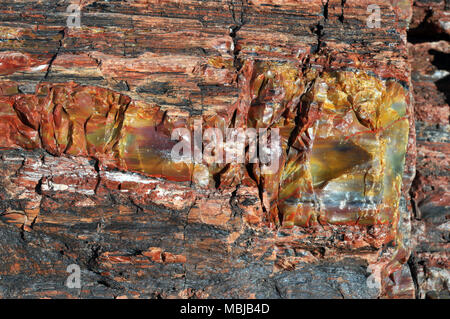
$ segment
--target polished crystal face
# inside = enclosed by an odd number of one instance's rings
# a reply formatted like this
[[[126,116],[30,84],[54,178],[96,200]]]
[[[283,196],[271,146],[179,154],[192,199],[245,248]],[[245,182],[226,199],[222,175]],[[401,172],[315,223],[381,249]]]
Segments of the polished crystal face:
[[[200,116],[204,130],[214,126],[225,133],[226,128],[278,128],[281,136],[281,150],[279,170],[271,174],[262,174],[260,164],[240,163],[176,163],[170,156],[171,150],[177,141],[171,140],[171,133],[176,128],[193,129],[193,118],[176,112],[165,112],[156,105],[140,102],[103,88],[79,86],[75,84],[43,84],[35,95],[19,93],[8,83],[8,94],[0,97],[0,125],[4,132],[0,141],[0,146],[32,148],[41,147],[56,155],[90,156],[98,159],[102,165],[140,173],[173,181],[193,183],[199,187],[216,188],[233,188],[242,183],[258,187],[269,222],[275,224],[308,226],[319,223],[373,225],[388,224],[394,230],[398,217],[398,209],[409,126],[407,114],[407,91],[397,81],[380,79],[361,71],[319,71],[299,65],[284,63],[247,61],[242,68],[240,76],[240,94],[236,103],[222,112]]]

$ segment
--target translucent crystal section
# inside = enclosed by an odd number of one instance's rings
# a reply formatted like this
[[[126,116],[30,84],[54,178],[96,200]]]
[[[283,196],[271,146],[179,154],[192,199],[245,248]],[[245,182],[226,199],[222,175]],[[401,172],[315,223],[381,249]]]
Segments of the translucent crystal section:
[[[1,91],[8,93],[0,97],[0,126],[4,132],[0,140],[1,147],[43,148],[55,155],[89,156],[98,159],[102,166],[138,172],[151,176],[213,188],[234,188],[241,183],[257,187],[269,222],[276,225],[290,226],[295,225],[307,226],[319,223],[370,225],[383,223],[394,230],[398,219],[398,208],[409,128],[407,91],[396,80],[384,80],[360,71],[343,71],[323,72],[298,64],[247,61],[240,70],[240,97],[224,114],[204,115],[197,117],[203,124],[200,135],[209,127],[218,128],[224,132],[228,128],[279,128],[281,141],[281,154],[279,170],[271,174],[262,174],[260,164],[240,163],[186,163],[172,161],[171,150],[177,142],[170,138],[175,127],[193,131],[193,118],[164,112],[156,105],[132,100],[128,97],[106,89],[68,84],[42,84],[35,94],[22,94],[8,86]]]
[[[310,225],[316,223],[351,224],[395,224],[397,220],[403,169],[409,130],[409,122],[406,116],[407,102],[407,91],[398,83],[391,80],[384,81],[362,72],[342,72],[323,73],[316,81],[307,102],[309,109],[316,108],[320,114],[308,130],[310,141],[306,155],[300,161],[291,153],[288,158],[281,182],[281,191],[278,205],[284,217],[284,225]]]

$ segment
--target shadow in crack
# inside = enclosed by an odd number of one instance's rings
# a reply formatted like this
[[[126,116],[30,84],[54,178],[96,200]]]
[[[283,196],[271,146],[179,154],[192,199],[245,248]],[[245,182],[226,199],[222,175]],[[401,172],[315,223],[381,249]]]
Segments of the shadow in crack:
[[[432,21],[433,13],[433,9],[428,9],[425,16],[421,23],[416,27],[412,28],[408,31],[407,36],[408,42],[415,44],[417,43],[432,42],[443,40],[450,41],[450,36],[438,25]]]
[[[434,57],[432,63],[437,69],[442,71],[444,70],[450,72],[450,54],[432,49],[428,52]],[[450,74],[449,74],[440,79],[435,82],[437,89],[445,95],[445,100],[447,104],[450,104]]]

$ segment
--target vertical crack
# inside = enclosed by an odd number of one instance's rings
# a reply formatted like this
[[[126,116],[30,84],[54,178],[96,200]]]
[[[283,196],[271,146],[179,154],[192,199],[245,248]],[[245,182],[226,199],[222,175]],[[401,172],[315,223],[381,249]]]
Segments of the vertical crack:
[[[328,20],[328,14],[329,4],[329,0],[326,0],[325,4],[322,0],[323,12],[322,12],[324,19],[324,20]]]
[[[237,33],[245,23],[244,15],[246,10],[247,4],[247,0],[240,0],[239,5],[240,9],[238,14],[236,11],[236,6],[235,2],[239,2],[234,0],[229,0],[229,9],[231,13],[233,24],[229,29],[229,35],[232,39],[231,53],[233,57],[233,64],[237,72],[239,72],[243,65],[242,61],[238,58],[240,50],[238,47]]]
[[[413,252],[407,262],[408,267],[409,266],[411,274],[415,289],[415,298],[418,299],[419,297],[419,288],[417,272],[417,265],[416,258],[414,252]]]
[[[59,45],[56,52],[52,57],[50,60],[45,74],[43,80],[47,79],[47,78],[51,71],[51,69],[55,60],[59,54],[63,44],[63,41],[66,35],[66,28],[62,30],[58,33],[61,35],[61,39],[59,41]]]
[[[258,165],[256,164],[247,164],[246,167],[247,172],[250,178],[254,181],[257,186],[258,190],[258,195],[263,213],[264,218],[267,219],[264,221],[268,222],[270,218],[269,214],[265,206],[264,201],[264,184],[262,175],[259,179],[258,179],[253,170],[253,165]]]
[[[100,161],[98,159],[94,158],[94,168],[96,172],[97,176],[96,184],[94,189],[94,193],[97,194],[98,189],[101,183],[100,163]]]
[[[346,0],[341,0],[341,13],[339,17],[340,18],[338,18],[341,23],[344,23],[344,12]]]
[[[328,19],[329,0],[324,1],[322,0],[322,13],[323,21],[320,21],[315,25],[311,27],[311,32],[313,32],[317,37],[317,43],[316,47],[312,49],[312,53],[316,53],[319,52],[323,45],[322,40],[324,34],[323,29],[324,29],[324,25],[327,23]]]

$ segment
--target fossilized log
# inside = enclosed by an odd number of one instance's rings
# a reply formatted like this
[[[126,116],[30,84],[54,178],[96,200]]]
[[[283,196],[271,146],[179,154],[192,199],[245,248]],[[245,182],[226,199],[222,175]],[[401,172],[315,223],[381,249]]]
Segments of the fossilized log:
[[[369,1],[252,1],[87,1],[82,4],[81,28],[66,27],[68,2],[11,1],[0,4],[2,14],[0,51],[1,182],[1,225],[0,294],[5,297],[229,297],[413,297],[415,292],[407,261],[410,253],[410,211],[408,193],[415,166],[415,141],[410,74],[407,58],[406,32],[411,13],[411,1],[376,1],[381,10],[381,24],[372,29],[367,24]],[[276,174],[262,175],[260,165],[238,164],[174,163],[169,156],[172,147],[171,132],[176,128],[193,129],[194,120],[201,120],[205,128],[279,128],[281,133],[281,168]],[[82,268],[82,289],[70,289],[64,285],[67,265],[76,263]]]

